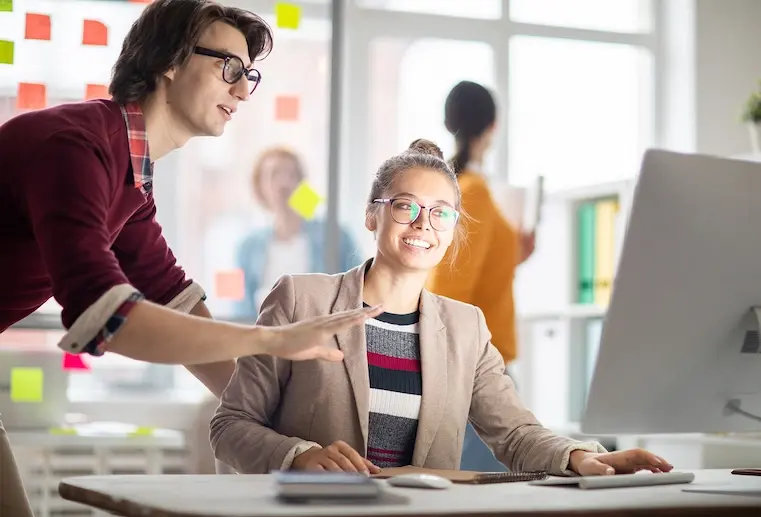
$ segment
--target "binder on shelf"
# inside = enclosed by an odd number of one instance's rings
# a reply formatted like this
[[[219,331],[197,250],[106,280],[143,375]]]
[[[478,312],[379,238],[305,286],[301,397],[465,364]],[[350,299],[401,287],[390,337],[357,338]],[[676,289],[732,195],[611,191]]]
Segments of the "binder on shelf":
[[[579,204],[577,211],[577,270],[578,292],[577,301],[581,304],[589,304],[594,303],[595,269],[595,231],[596,207],[594,201],[589,201]]]
[[[616,218],[619,207],[618,201],[614,198],[597,201],[595,217],[595,270],[594,303],[600,306],[607,306],[612,292],[614,270],[615,236]]]

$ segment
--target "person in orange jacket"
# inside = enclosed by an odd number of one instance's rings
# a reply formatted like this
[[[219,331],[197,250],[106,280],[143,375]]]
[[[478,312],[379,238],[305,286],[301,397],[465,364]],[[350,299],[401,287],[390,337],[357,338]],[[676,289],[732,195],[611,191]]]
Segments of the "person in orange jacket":
[[[429,277],[427,287],[431,292],[477,306],[483,311],[487,325],[492,333],[492,341],[507,365],[516,359],[517,353],[513,283],[516,268],[533,253],[535,242],[535,232],[524,233],[507,221],[494,201],[482,171],[483,157],[491,145],[496,122],[496,103],[491,93],[483,85],[463,80],[450,91],[445,104],[445,126],[455,139],[457,152],[451,161],[462,193],[462,210],[468,215],[464,219],[467,235],[467,244],[456,254],[450,252]],[[468,425],[463,452],[462,468],[477,470],[504,470],[489,453],[472,428]]]

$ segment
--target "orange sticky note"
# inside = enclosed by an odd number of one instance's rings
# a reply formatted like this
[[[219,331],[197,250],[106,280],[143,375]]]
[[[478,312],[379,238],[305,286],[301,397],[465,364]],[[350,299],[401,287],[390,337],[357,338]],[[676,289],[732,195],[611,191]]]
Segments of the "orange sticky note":
[[[243,299],[245,295],[244,283],[244,272],[240,269],[235,269],[226,271],[218,271],[215,276],[215,293],[217,298],[237,301]]]
[[[297,121],[299,116],[299,98],[295,96],[279,96],[276,98],[275,113],[275,121]]]
[[[84,19],[82,42],[83,45],[108,46],[108,28],[100,21]]]
[[[46,87],[44,84],[32,83],[18,83],[17,100],[17,109],[41,109],[46,107]]]
[[[108,87],[104,85],[98,84],[87,84],[85,92],[85,100],[98,99],[110,99],[111,97],[108,91]]]
[[[27,13],[26,15],[25,30],[25,39],[34,40],[42,40],[49,41],[51,38],[51,20],[50,16],[45,14]]]
[[[74,370],[79,371],[89,371],[90,367],[85,363],[81,355],[75,354],[64,353],[62,367],[64,371]]]

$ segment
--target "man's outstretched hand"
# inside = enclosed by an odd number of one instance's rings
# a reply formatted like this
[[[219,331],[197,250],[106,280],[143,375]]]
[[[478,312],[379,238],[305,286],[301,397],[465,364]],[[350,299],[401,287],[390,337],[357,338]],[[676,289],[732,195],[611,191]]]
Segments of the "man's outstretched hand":
[[[296,361],[319,359],[331,361],[341,361],[344,353],[328,344],[334,335],[357,325],[363,324],[368,318],[374,317],[383,312],[382,306],[376,306],[344,311],[324,316],[316,317],[286,325],[274,327],[259,327],[265,331],[262,350],[258,353],[270,355]]]

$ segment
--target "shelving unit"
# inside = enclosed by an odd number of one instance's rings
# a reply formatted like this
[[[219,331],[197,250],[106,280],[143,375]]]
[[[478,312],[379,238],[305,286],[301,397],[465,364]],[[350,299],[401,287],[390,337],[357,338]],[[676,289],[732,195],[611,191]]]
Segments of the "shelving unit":
[[[613,259],[613,272],[618,261],[632,198],[635,180],[629,180],[546,194],[543,206],[535,252],[529,260],[519,267],[514,288],[518,313],[519,359],[515,366],[522,398],[545,425],[575,434],[585,403],[588,383],[594,366],[601,327],[606,311],[606,304],[579,303],[579,231],[577,221],[577,211],[582,204],[605,199],[616,199],[619,207],[614,226]]]
[[[133,437],[106,435],[59,435],[40,432],[8,432],[21,473],[22,479],[34,513],[35,517],[91,517],[107,515],[80,504],[63,500],[58,493],[58,484],[62,478],[85,475],[129,474],[182,474],[188,472],[188,456],[183,432],[158,429],[154,435]]]

